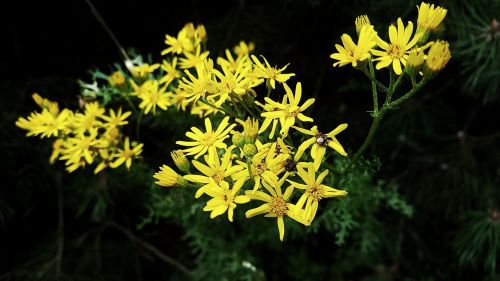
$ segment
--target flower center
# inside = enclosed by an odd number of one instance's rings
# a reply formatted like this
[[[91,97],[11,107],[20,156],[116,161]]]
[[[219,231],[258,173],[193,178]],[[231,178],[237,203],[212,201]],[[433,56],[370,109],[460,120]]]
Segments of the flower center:
[[[313,199],[318,200],[320,200],[322,197],[323,199],[323,189],[318,184],[314,184],[310,186],[308,186],[307,191]]]
[[[252,174],[255,176],[260,176],[267,168],[267,164],[264,162],[259,162],[257,163],[253,163],[252,166]]]
[[[223,174],[219,171],[217,171],[212,175],[212,179],[214,179],[214,180],[217,184],[221,184],[220,183],[224,178]]]
[[[402,58],[404,54],[404,51],[402,47],[401,49],[401,46],[394,44],[390,44],[388,49],[387,50],[388,55],[392,58],[390,59],[401,58]]]
[[[216,139],[215,135],[212,133],[206,133],[202,139],[200,140],[201,144],[201,145],[206,146],[212,146],[214,143]]]
[[[288,206],[287,208],[286,201],[281,197],[274,197],[270,203],[270,208],[269,213],[276,216],[277,217],[283,217],[286,213],[288,210]]]
[[[321,146],[327,146],[328,142],[332,139],[327,135],[322,133],[318,133],[315,137],[316,137],[316,144],[320,145]]]

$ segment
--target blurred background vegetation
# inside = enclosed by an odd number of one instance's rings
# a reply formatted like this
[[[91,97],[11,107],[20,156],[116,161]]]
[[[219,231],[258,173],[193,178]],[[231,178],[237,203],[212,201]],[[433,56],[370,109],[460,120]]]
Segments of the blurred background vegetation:
[[[3,182],[0,188],[0,280],[426,280],[500,280],[500,124],[498,115],[500,94],[500,0],[453,0],[433,2],[449,9],[440,36],[449,41],[453,57],[444,71],[398,111],[386,117],[359,170],[348,178],[334,179],[337,185],[351,192],[346,200],[330,202],[320,208],[318,220],[307,230],[289,224],[286,241],[281,244],[265,219],[244,220],[238,217],[232,225],[223,218],[212,220],[201,211],[203,202],[195,201],[191,193],[180,190],[164,190],[154,185],[151,176],[160,164],[167,163],[175,140],[199,120],[167,111],[157,118],[145,118],[140,140],[145,143],[144,160],[129,172],[121,168],[94,176],[91,170],[67,174],[61,163],[49,165],[50,144],[25,135],[14,123],[18,116],[25,116],[35,108],[30,96],[35,91],[65,107],[78,108],[79,80],[91,81],[89,70],[111,71],[111,65],[120,61],[119,52],[83,0],[59,2],[33,1],[29,3],[16,2],[4,15],[0,87],[1,95],[0,169]],[[208,33],[208,47],[214,57],[242,40],[255,41],[257,52],[276,65],[291,63],[288,69],[296,74],[295,81],[302,81],[305,95],[317,98],[312,115],[320,126],[328,129],[345,122],[350,126],[340,140],[351,152],[360,146],[369,128],[370,86],[361,74],[349,68],[334,69],[329,58],[342,33],[354,33],[353,18],[366,13],[380,32],[399,17],[409,20],[416,19],[418,1],[383,0],[379,1],[300,0],[256,1],[93,1],[95,5],[123,45],[158,60],[165,34],[175,34],[187,22],[204,23]],[[347,165],[342,160],[334,165]]]

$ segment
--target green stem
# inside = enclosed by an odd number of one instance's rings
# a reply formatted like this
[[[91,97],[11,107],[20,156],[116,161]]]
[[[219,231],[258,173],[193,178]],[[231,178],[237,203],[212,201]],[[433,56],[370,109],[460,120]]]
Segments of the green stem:
[[[224,112],[225,114],[230,116],[234,118],[239,118],[239,116],[234,115],[234,114],[227,111],[222,108],[220,108],[205,100],[201,99],[199,99],[199,101],[217,110]]]
[[[361,70],[371,81],[371,82],[376,84],[382,91],[387,92],[389,89],[380,82],[364,68],[361,68]],[[373,68],[373,65],[371,65],[371,68]]]
[[[387,110],[388,109],[386,105],[384,105],[380,111],[378,115],[375,116],[371,126],[368,134],[365,140],[362,145],[356,153],[352,159],[351,164],[349,167],[353,165],[357,162],[359,158],[364,152],[368,147],[372,141],[383,117]]]
[[[372,61],[370,59],[369,62],[370,77],[373,77],[373,79],[371,79],[372,88],[373,104],[373,114],[376,115],[378,114],[378,99],[377,86],[375,74]]]
[[[398,106],[405,101],[415,94],[419,89],[427,83],[427,79],[423,78],[420,82],[415,85],[412,89],[403,96],[398,99],[394,101],[389,103],[387,106],[389,109],[393,109]]]

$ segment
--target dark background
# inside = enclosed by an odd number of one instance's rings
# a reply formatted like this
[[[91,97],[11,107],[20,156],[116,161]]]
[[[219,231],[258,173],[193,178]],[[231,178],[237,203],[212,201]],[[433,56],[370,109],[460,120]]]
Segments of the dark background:
[[[467,74],[461,72],[462,66],[454,57],[445,70],[399,111],[386,117],[368,154],[378,155],[382,164],[378,177],[399,181],[404,195],[417,211],[410,230],[417,235],[405,247],[406,268],[383,271],[393,280],[478,280],[491,276],[482,263],[482,255],[478,254],[477,264],[461,265],[455,239],[473,223],[467,218],[478,212],[495,220],[492,212],[498,208],[498,187],[500,183],[498,101],[483,103],[480,91],[463,91],[461,82]],[[107,73],[120,58],[117,48],[92,14],[86,2],[79,1],[16,1],[2,7],[2,58],[0,62],[0,85],[2,126],[1,159],[2,180],[0,197],[0,280],[23,280],[23,270],[33,270],[32,264],[44,264],[44,258],[51,255],[51,238],[58,226],[58,199],[54,187],[82,179],[85,175],[68,176],[64,174],[62,165],[49,166],[50,147],[36,138],[24,138],[24,132],[14,126],[15,120],[35,109],[30,95],[35,91],[65,107],[77,108],[78,79],[90,81],[89,69],[98,68]],[[208,48],[213,58],[242,40],[256,42],[255,53],[262,54],[273,64],[280,66],[290,63],[288,71],[296,73],[295,81],[302,81],[305,95],[317,98],[312,114],[320,125],[330,127],[346,122],[350,126],[340,138],[345,147],[352,151],[360,146],[369,128],[371,101],[369,85],[362,75],[350,67],[333,68],[330,56],[342,33],[354,34],[353,18],[366,12],[380,32],[385,32],[387,23],[394,22],[398,16],[413,20],[416,16],[415,1],[327,1],[323,0],[295,1],[130,1],[93,1],[95,6],[123,46],[159,59],[165,34],[175,35],[186,22],[204,23],[208,34]],[[96,270],[103,280],[142,280],[169,279],[172,269],[158,262],[144,261],[141,273],[127,267],[127,255],[134,246],[117,233],[110,232],[106,237],[108,265]],[[167,222],[141,231],[147,240],[171,254],[187,260],[196,254],[182,252],[189,247],[188,242],[161,238],[182,236],[182,230]],[[118,197],[115,212],[125,213],[122,217],[137,218],[146,211],[132,188]],[[68,210],[64,218],[66,236],[75,238],[86,229],[97,226],[93,221],[72,215]],[[75,244],[66,248],[64,270],[79,273],[79,257],[93,249]],[[350,276],[351,280],[367,280],[377,269],[363,267]],[[453,54],[453,42],[458,40],[450,22],[441,37],[450,40]],[[161,163],[157,151],[150,151],[146,143],[144,154],[152,156],[153,167]],[[479,253],[488,253],[488,245],[482,245]],[[444,1],[447,7],[456,5],[457,1]],[[153,132],[160,139],[170,138],[158,132]],[[71,197],[64,208],[71,209]],[[419,267],[428,273],[419,275]]]

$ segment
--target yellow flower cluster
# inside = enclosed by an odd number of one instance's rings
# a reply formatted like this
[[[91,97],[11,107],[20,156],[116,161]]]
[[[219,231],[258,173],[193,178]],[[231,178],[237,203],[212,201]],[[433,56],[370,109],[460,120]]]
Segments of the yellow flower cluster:
[[[389,41],[384,41],[374,29],[366,15],[361,16],[356,19],[355,23],[358,36],[358,43],[356,44],[348,34],[341,35],[342,45],[336,44],[337,53],[332,53],[331,58],[337,61],[332,66],[343,66],[349,64],[356,67],[370,59],[377,62],[375,68],[378,70],[391,66],[393,71],[397,75],[401,75],[405,72],[410,73],[414,73],[420,71],[425,64],[428,70],[428,75],[438,72],[443,69],[451,57],[447,42],[434,41],[427,42],[430,33],[436,29],[446,16],[447,10],[441,7],[435,7],[423,2],[418,7],[418,15],[416,32],[414,32],[414,24],[410,21],[405,25],[401,18],[397,18],[397,26],[393,25],[389,26],[388,31]],[[426,55],[423,52],[434,44],[440,44],[440,51],[430,52]],[[415,53],[410,61],[410,54]],[[426,59],[432,55],[432,60]]]
[[[46,99],[35,93],[32,97],[42,110],[33,112],[26,118],[20,117],[16,122],[17,126],[27,131],[27,136],[39,136],[43,138],[47,137],[53,139],[52,154],[49,161],[53,163],[57,160],[65,161],[67,171],[72,172],[87,165],[95,164],[94,173],[98,173],[107,167],[116,168],[124,164],[129,169],[133,159],[138,158],[142,150],[142,144],[130,143],[129,138],[123,136],[120,128],[129,122],[125,120],[130,116],[131,112],[122,112],[121,108],[116,111],[110,109],[107,115],[105,109],[96,102],[85,103],[82,113],[74,111],[65,108],[60,111],[58,103]]]
[[[343,124],[328,133],[321,133],[316,126],[307,127],[303,125],[314,121],[306,112],[314,102],[313,98],[303,100],[301,82],[296,83],[293,90],[286,82],[295,74],[285,73],[286,67],[274,67],[264,58],[249,54],[255,47],[253,43],[240,42],[233,50],[225,50],[225,57],[218,57],[214,62],[208,58],[208,51],[200,51],[203,45],[196,35],[198,29],[188,23],[175,37],[167,35],[167,48],[161,53],[172,56],[161,64],[166,73],[160,82],[175,88],[174,93],[177,106],[201,117],[213,115],[204,119],[204,128],[193,127],[185,133],[186,139],[175,141],[181,147],[171,153],[172,159],[179,172],[164,164],[154,176],[159,186],[195,188],[195,198],[209,197],[203,210],[209,212],[211,219],[226,213],[229,221],[233,221],[235,208],[242,204],[254,205],[244,214],[248,218],[259,215],[276,218],[280,240],[284,239],[284,217],[288,217],[304,225],[310,225],[316,215],[320,199],[343,196],[347,192],[322,184],[328,174],[328,169],[321,169],[328,146],[343,156],[347,154],[335,136],[346,128],[348,124]],[[296,148],[291,139],[298,136],[298,141],[307,140]],[[179,63],[183,72],[175,71],[177,61],[190,63]],[[298,134],[290,134],[290,130],[295,130]],[[264,95],[259,94],[264,89]],[[305,153],[310,147],[310,153]]]

